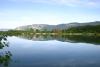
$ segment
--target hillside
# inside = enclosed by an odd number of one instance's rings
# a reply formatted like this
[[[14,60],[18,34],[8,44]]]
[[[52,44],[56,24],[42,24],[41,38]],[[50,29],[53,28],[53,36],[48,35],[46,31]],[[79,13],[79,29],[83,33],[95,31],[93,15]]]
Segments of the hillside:
[[[89,33],[87,32],[92,33],[100,33],[100,25],[90,26],[92,25],[87,25],[85,26],[73,27],[66,30],[66,32],[73,33]]]
[[[37,30],[35,29],[41,30],[45,30],[45,29],[49,31],[56,29],[60,30],[69,29],[75,27],[79,27],[80,28],[84,26],[88,26],[86,27],[91,26],[93,26],[100,25],[100,21],[95,21],[95,22],[81,23],[75,23],[77,22],[73,23],[65,24],[54,25],[40,24],[35,24],[23,26],[18,27],[14,30],[28,30],[32,29]]]

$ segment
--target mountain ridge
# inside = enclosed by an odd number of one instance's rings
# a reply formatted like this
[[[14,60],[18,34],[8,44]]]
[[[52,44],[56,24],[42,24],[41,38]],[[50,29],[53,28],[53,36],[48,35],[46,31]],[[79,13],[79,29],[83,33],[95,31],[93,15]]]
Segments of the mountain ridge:
[[[94,21],[96,22],[91,22],[83,23],[73,22],[75,23],[62,24],[55,25],[43,24],[35,24],[22,26],[16,27],[15,30],[26,30],[33,29],[44,30],[45,29],[51,31],[49,30],[58,29],[60,30],[67,29],[74,27],[87,26],[93,26],[100,25],[100,21]]]

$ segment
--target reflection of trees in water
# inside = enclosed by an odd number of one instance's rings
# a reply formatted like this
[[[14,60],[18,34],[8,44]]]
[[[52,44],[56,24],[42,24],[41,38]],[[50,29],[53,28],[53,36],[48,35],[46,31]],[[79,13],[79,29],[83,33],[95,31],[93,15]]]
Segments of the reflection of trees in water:
[[[3,54],[1,51],[0,58],[0,64],[5,65],[3,66],[8,66],[9,62],[10,62],[11,58],[12,55],[10,51],[5,51]]]
[[[66,36],[62,35],[20,35],[20,37],[32,40],[37,40],[41,41],[45,40],[43,41],[50,40],[56,40],[64,42],[72,42],[76,43],[81,42],[85,43],[98,44],[99,46],[100,42],[100,37],[94,36],[79,36],[75,35],[77,36],[73,35]]]
[[[5,36],[1,36],[0,39],[0,66],[8,66],[9,62],[11,61],[11,57],[12,55],[10,51],[6,51],[5,52],[4,47],[9,47],[9,42],[8,42],[6,37]]]
[[[97,45],[100,45],[100,37],[96,36],[67,36],[67,40],[68,39],[74,42],[78,42],[89,43]]]

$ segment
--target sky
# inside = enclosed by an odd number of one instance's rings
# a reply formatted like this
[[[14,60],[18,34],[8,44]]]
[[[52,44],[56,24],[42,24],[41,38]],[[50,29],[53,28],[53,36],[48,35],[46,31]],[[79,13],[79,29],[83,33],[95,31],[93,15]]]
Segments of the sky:
[[[11,29],[15,28],[19,26],[34,24],[46,24],[55,25],[65,23],[79,22],[81,23],[85,22],[100,21],[100,0],[0,0],[0,29],[5,28],[11,28]]]

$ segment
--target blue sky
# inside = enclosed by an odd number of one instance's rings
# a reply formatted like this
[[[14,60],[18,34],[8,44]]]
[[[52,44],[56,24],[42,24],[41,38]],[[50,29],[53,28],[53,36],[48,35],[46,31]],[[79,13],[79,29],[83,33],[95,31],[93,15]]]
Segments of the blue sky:
[[[14,28],[18,26],[34,24],[49,24],[54,25],[64,23],[78,22],[82,23],[83,22],[100,21],[100,0],[0,0],[0,28]]]

